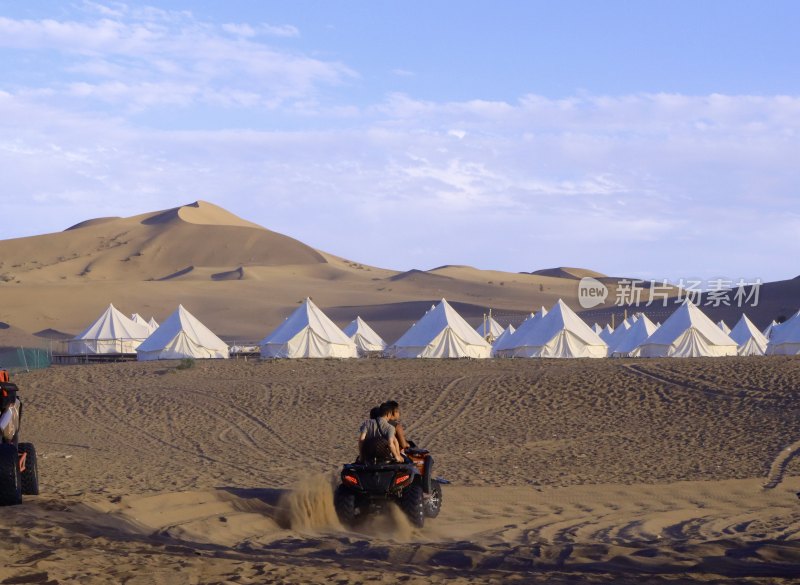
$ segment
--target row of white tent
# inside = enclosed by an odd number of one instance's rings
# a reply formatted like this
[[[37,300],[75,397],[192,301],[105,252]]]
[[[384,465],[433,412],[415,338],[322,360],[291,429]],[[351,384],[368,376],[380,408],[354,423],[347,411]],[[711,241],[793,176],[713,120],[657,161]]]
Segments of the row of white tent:
[[[688,302],[682,305],[661,325],[654,324],[642,312],[627,318],[615,329],[589,326],[560,299],[548,311],[543,307],[528,317],[516,330],[510,325],[504,329],[491,316],[474,330],[445,299],[432,307],[390,347],[365,321],[358,317],[342,330],[310,300],[306,299],[282,324],[260,342],[259,351],[262,358],[351,358],[372,354],[398,358],[516,358],[691,357],[741,355],[800,354],[800,312],[783,324],[772,323],[765,335],[744,315],[729,333],[714,323],[696,306]],[[160,327],[152,318],[148,323],[136,313],[130,319],[111,305],[94,323],[69,342],[69,354],[136,354],[139,360],[191,358],[227,358],[231,353],[227,345],[181,305]]]
[[[112,305],[81,333],[68,341],[68,355],[83,355],[136,354],[138,360],[228,358],[232,349],[193,315],[181,305],[160,326],[153,318],[148,322],[136,313],[129,318]],[[385,342],[359,317],[349,324],[344,333],[308,298],[299,309],[260,345],[264,357],[354,357],[373,352],[382,352],[386,346]]]
[[[148,322],[137,314],[129,318],[110,304],[103,314],[81,333],[69,341],[67,353],[71,355],[137,354],[137,359],[144,361],[161,359],[200,358],[229,358],[229,346],[217,336],[181,305],[160,325],[153,318]]]

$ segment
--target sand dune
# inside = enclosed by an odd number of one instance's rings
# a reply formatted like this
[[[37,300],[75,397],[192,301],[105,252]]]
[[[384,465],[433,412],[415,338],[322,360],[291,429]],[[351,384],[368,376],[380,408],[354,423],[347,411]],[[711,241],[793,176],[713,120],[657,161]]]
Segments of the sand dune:
[[[183,207],[126,218],[107,218],[83,222],[63,232],[0,242],[1,271],[24,283],[57,283],[62,280],[76,281],[115,280],[135,281],[162,278],[191,266],[233,266],[245,264],[274,265],[324,263],[325,259],[316,251],[296,240],[268,230],[238,217],[210,203],[197,202]]]
[[[118,216],[113,216],[111,217],[104,217],[85,220],[67,228],[65,231],[69,231],[93,226],[124,219]]]
[[[171,223],[180,220],[188,223],[202,225],[243,227],[264,230],[262,226],[243,219],[215,205],[203,201],[199,201],[194,203],[155,214],[147,214],[142,217],[142,222],[150,225],[155,224]]]
[[[369,313],[378,332],[388,339],[395,339],[420,316],[394,313],[393,308],[412,302],[433,303],[444,297],[452,301],[482,307],[480,316],[490,308],[513,319],[539,305],[551,305],[560,297],[577,306],[577,287],[574,275],[543,276],[476,269],[462,266],[445,266],[430,270],[417,269],[401,272],[369,266],[312,248],[296,240],[268,230],[204,201],[127,218],[103,218],[88,220],[59,233],[0,241],[0,289],[3,293],[0,320],[6,320],[29,332],[49,328],[78,333],[112,301],[126,312],[152,313],[161,320],[182,302],[218,333],[230,338],[258,340],[284,320],[298,300],[311,295],[321,307],[353,307],[353,314],[342,315],[342,326],[358,315]]]
[[[593,277],[598,279],[607,278],[607,275],[594,271],[586,269],[570,267],[560,267],[554,268],[537,270],[531,273],[535,275],[548,276],[564,278],[580,279],[586,277]]]
[[[407,312],[414,302],[426,307],[442,298],[465,307],[480,307],[466,316],[475,327],[489,309],[502,325],[519,324],[522,315],[563,298],[573,309],[580,310],[577,296],[579,277],[594,276],[610,287],[606,303],[583,314],[588,322],[619,323],[625,310],[615,305],[619,279],[581,268],[560,267],[525,274],[450,265],[427,270],[419,268],[401,272],[367,265],[315,249],[292,238],[268,230],[204,201],[127,218],[90,219],[60,233],[0,241],[0,321],[12,323],[24,332],[54,329],[75,334],[84,329],[111,301],[127,313],[145,313],[163,320],[181,302],[218,334],[227,339],[253,342],[263,338],[283,321],[302,299],[310,295],[323,310],[331,309],[341,327],[360,314],[388,341],[396,340],[422,313]],[[746,309],[750,318],[761,328],[776,317],[794,314],[800,287],[800,279],[764,285],[758,306]],[[705,309],[713,320],[737,321],[742,309],[724,306]],[[664,321],[673,308],[642,307],[654,321]]]
[[[800,472],[799,361],[789,357],[685,360],[405,362],[386,360],[198,363],[193,369],[179,370],[173,362],[59,367],[17,376],[26,404],[24,432],[40,449],[43,495],[2,514],[7,556],[0,578],[20,582],[76,580],[86,583],[143,579],[154,583],[507,582],[577,583],[710,582],[791,583],[800,563]],[[417,531],[399,513],[380,518],[355,531],[341,527],[333,514],[330,485],[338,464],[354,457],[356,427],[370,405],[391,395],[402,402],[411,435],[436,453],[438,473],[449,479],[442,515]]]
[[[41,344],[43,340],[11,324],[0,321],[0,348],[37,347]]]

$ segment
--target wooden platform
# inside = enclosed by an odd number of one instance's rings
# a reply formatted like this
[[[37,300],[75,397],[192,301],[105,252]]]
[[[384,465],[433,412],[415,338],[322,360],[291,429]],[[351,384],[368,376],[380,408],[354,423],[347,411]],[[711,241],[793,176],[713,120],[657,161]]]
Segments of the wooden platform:
[[[136,361],[137,357],[136,353],[128,353],[124,354],[83,354],[79,355],[65,354],[53,354],[51,358],[51,363],[61,365],[88,363],[98,363],[117,362]]]

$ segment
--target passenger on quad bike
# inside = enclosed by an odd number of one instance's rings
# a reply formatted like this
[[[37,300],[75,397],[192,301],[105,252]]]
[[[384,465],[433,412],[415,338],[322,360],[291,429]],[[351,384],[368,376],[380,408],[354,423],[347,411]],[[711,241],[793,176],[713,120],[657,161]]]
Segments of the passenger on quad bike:
[[[387,407],[389,411],[387,415],[387,419],[390,425],[395,426],[396,436],[401,452],[411,447],[410,443],[406,439],[404,426],[400,421],[400,407],[398,401],[390,400],[381,405]]]
[[[8,373],[4,370],[0,370],[0,506],[21,504],[23,494],[38,495],[38,474],[34,444],[19,442],[19,434],[22,415],[22,404],[17,395],[18,387],[9,380]]]
[[[389,459],[400,463],[404,462],[396,436],[396,429],[388,422],[387,417],[390,411],[385,405],[381,405],[377,413],[378,417],[365,420],[360,427],[358,444],[359,450],[359,460],[364,462],[378,459],[385,460]]]
[[[19,428],[21,404],[17,397],[15,388],[9,383],[3,384],[0,390],[0,431],[3,443],[17,443],[17,432]]]

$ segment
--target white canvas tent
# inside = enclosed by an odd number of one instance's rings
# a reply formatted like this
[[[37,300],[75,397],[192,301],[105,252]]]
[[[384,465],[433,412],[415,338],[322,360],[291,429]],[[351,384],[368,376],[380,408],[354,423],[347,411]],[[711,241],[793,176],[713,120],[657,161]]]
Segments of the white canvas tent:
[[[559,299],[546,315],[536,322],[521,335],[523,327],[518,330],[511,339],[510,347],[502,350],[501,357],[579,358],[579,357],[596,358],[607,357],[607,344],[576,314],[560,299]]]
[[[385,350],[387,343],[358,315],[343,331],[345,335],[349,337],[356,346],[359,355],[365,355],[375,352],[381,352]]]
[[[777,321],[773,320],[762,332],[765,338],[770,339],[772,334],[773,329],[778,325]]]
[[[603,330],[603,329],[599,324],[595,322],[592,327],[592,329],[596,334],[600,335],[600,334]]]
[[[224,342],[181,305],[175,310],[151,336],[137,348],[137,360],[143,361],[190,358],[200,359],[229,358],[229,348]]]
[[[717,324],[717,325],[724,333],[729,334],[730,334],[731,330],[724,321],[725,320],[720,320]]]
[[[133,354],[137,348],[150,334],[149,328],[134,322],[110,304],[103,314],[99,317],[80,334],[68,342],[68,354],[73,355],[98,354]]]
[[[607,326],[598,334],[601,339],[607,344],[608,344],[615,330],[609,325],[605,325]]]
[[[440,303],[429,311],[386,351],[387,356],[398,358],[489,358],[491,353],[491,345],[476,332],[443,298]]]
[[[260,342],[261,358],[357,358],[356,344],[313,303],[309,297],[277,328]]]
[[[767,339],[743,313],[741,317],[730,333],[730,337],[737,343],[739,355],[747,356],[758,355],[765,355],[768,343]]]
[[[547,314],[547,310],[543,307],[536,313],[531,313],[513,334],[514,336],[519,335],[524,336],[531,329]],[[493,346],[493,355],[496,357],[513,357],[513,352],[507,351],[512,348],[512,336],[508,335],[501,339],[496,340]]]
[[[635,320],[633,316],[629,316],[620,323],[610,334],[600,335],[601,339],[606,343],[610,350],[620,343],[630,329]]]
[[[492,353],[493,357],[495,354],[495,348],[503,345],[509,342],[509,339],[514,335],[516,330],[513,325],[509,325],[501,335],[494,341]]]
[[[737,344],[706,316],[700,309],[687,300],[667,318],[664,322],[640,347],[639,353],[641,357],[708,357],[737,355]]]
[[[645,314],[641,314],[617,341],[614,346],[609,346],[609,356],[618,357],[638,357],[639,351],[638,347],[656,331],[657,326],[650,321]]]
[[[504,331],[503,327],[495,320],[490,316],[486,316],[484,321],[479,324],[475,330],[479,335],[490,343],[491,343],[501,336]]]
[[[788,320],[774,327],[767,348],[766,355],[800,355],[800,310],[795,315]]]
[[[132,321],[147,328],[151,334],[158,326],[154,327],[140,315],[137,312],[130,316]],[[152,317],[151,320],[152,322]]]

